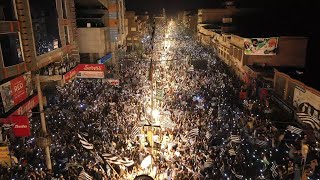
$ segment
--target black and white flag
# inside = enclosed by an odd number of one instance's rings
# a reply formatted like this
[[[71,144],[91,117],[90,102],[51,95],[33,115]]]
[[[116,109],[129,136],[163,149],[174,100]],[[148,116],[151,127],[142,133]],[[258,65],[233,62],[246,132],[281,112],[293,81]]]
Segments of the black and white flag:
[[[230,156],[236,156],[236,151],[233,149],[231,149],[228,151]]]
[[[129,159],[125,157],[121,158],[116,155],[107,153],[103,153],[105,154],[102,154],[102,156],[108,163],[113,164],[119,165],[123,165],[127,167],[131,166],[135,163],[134,162],[133,160],[129,160]]]
[[[310,125],[313,129],[318,130],[320,129],[320,120],[317,118],[308,114],[304,113],[296,113],[298,117],[299,120],[303,123]]]
[[[275,162],[273,162],[271,168],[270,169],[272,173],[273,178],[277,177],[278,176],[277,165]]]
[[[139,134],[141,133],[142,127],[140,126],[134,126],[131,131],[130,138],[133,139]]]
[[[268,144],[268,142],[263,140],[257,139],[255,141],[256,146],[257,145],[263,147],[263,146],[267,146]]]
[[[204,168],[208,168],[213,166],[213,160],[209,158],[208,158],[204,164]]]
[[[87,173],[83,170],[83,172],[82,170],[78,177],[78,180],[93,180],[93,177],[92,177]]]
[[[235,177],[239,179],[243,179],[243,175],[240,175],[236,173],[234,169],[231,169],[231,171],[234,175]]]
[[[287,130],[291,132],[292,133],[300,135],[303,130],[299,128],[289,125],[288,127],[287,125]]]
[[[188,134],[189,139],[190,138],[194,138],[198,136],[199,134],[199,129],[197,128],[193,128],[195,129],[190,130]]]
[[[229,141],[236,143],[240,143],[241,141],[240,136],[235,135],[231,135],[229,139],[231,140]]]

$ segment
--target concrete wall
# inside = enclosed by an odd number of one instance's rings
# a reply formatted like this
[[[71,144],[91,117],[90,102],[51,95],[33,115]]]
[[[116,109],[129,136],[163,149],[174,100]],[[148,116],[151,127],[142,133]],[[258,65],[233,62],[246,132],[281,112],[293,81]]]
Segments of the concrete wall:
[[[231,8],[226,8],[224,9],[199,9],[198,12],[198,24],[200,24],[210,22],[210,23],[221,22],[223,17],[228,17],[232,16],[238,12],[239,12],[239,9]]]
[[[106,47],[107,47],[106,34],[107,36],[107,28],[78,28],[79,40],[79,49],[80,53],[97,53],[106,54],[108,50]]]

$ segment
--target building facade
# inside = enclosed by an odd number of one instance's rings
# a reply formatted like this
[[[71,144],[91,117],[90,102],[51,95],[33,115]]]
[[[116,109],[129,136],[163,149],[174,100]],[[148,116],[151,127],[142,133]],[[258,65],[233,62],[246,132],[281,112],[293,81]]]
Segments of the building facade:
[[[1,91],[3,99],[2,105],[7,113],[13,109],[17,108],[25,101],[33,96],[34,85],[33,80],[35,74],[40,74],[40,80],[43,82],[53,81],[54,82],[63,83],[63,75],[73,68],[79,60],[77,40],[77,32],[75,22],[75,15],[74,2],[65,0],[55,0],[43,1],[31,0],[27,1],[19,0],[9,0],[7,1],[1,1],[0,8],[0,62],[0,80],[3,91]],[[17,100],[17,88],[13,87],[17,81],[21,89],[23,96]],[[43,3],[46,3],[45,7]]]
[[[141,48],[143,43],[145,42],[147,37],[150,33],[151,29],[149,16],[148,14],[138,15],[133,11],[126,11],[125,16],[125,18],[127,23],[128,31],[127,40],[126,38],[128,50],[137,50],[137,48]]]
[[[112,67],[111,70],[117,71],[118,64],[117,61],[118,57],[121,52],[126,50],[126,36],[127,36],[124,17],[125,7],[123,0],[93,0],[89,1],[85,0],[79,0],[77,6],[77,24],[79,36],[79,47],[81,59],[81,62],[86,63],[92,64],[97,63],[103,63],[108,66]]]

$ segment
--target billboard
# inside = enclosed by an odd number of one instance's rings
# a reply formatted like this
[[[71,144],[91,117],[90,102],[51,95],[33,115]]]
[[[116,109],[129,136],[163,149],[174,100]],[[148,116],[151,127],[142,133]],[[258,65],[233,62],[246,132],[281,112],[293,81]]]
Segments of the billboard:
[[[79,64],[77,67],[77,77],[80,78],[104,78],[105,74],[105,65],[103,64]]]
[[[1,85],[0,88],[1,96],[3,104],[4,110],[6,112],[7,112],[16,105],[23,101],[24,100],[31,94],[32,94],[32,87],[31,78],[29,78],[25,75],[24,75],[17,77]]]
[[[15,124],[13,128],[14,135],[17,137],[26,137],[31,135],[30,128],[29,120],[27,115],[14,115],[12,116],[11,117],[12,123],[14,123]]]
[[[78,71],[100,71],[104,72],[105,70],[105,65],[101,64],[79,64],[77,67]]]
[[[72,78],[76,76],[78,72],[77,67],[74,68],[68,72],[64,75],[63,76],[64,81],[65,83],[69,82]]]
[[[244,54],[247,55],[276,55],[276,51],[278,43],[278,38],[276,37],[272,37],[268,38],[245,38],[244,41]]]
[[[297,108],[298,112],[302,112],[314,117],[320,120],[320,97],[308,90],[303,89],[297,86],[294,90],[293,106]]]

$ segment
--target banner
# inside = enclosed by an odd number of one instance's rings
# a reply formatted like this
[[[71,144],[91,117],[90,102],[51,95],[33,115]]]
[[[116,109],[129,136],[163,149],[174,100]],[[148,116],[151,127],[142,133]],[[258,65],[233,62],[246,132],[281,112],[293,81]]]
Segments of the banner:
[[[245,38],[244,41],[244,53],[247,55],[276,55],[276,51],[278,42],[278,38],[276,37],[273,37],[269,38]]]
[[[78,71],[77,76],[79,78],[104,78],[104,72],[102,71]]]
[[[102,58],[98,60],[98,64],[104,64],[106,62],[111,60],[112,58],[112,53],[111,53],[107,54],[107,55],[102,57]]]
[[[65,83],[69,82],[71,79],[77,75],[78,71],[77,67],[74,68],[65,74],[63,77]]]
[[[308,90],[301,89],[300,87],[297,87],[294,89],[293,106],[296,107],[298,112],[306,113],[307,114],[314,117],[315,118],[320,120],[320,97]]]
[[[5,83],[0,86],[1,96],[5,112],[7,112],[15,106],[21,102],[29,96],[29,91],[32,91],[31,84],[31,79],[26,76],[25,74]]]
[[[77,67],[78,71],[94,71],[105,72],[105,65],[103,64],[79,64]]]
[[[11,167],[11,160],[9,152],[9,150],[8,146],[1,146],[0,149],[0,165],[6,167]]]
[[[12,123],[14,123],[15,124],[13,128],[14,135],[17,137],[22,137],[29,136],[31,135],[30,128],[29,120],[27,115],[15,115],[11,116]]]

